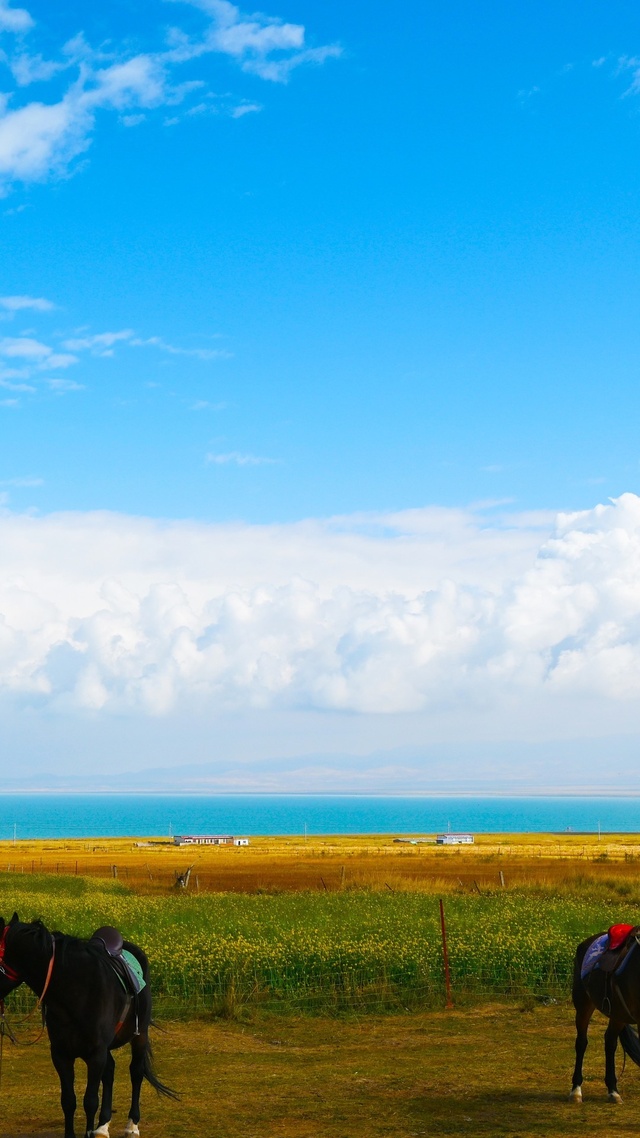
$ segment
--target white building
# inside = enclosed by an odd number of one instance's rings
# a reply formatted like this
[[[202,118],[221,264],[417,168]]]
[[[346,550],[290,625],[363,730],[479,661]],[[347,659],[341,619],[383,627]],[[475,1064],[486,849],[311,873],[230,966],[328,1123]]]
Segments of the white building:
[[[219,846],[223,845],[244,846],[249,846],[249,838],[239,838],[229,835],[176,835],[173,843],[179,846],[194,845],[206,845]]]
[[[474,844],[474,837],[472,834],[458,833],[445,833],[436,836],[436,844],[449,845]]]

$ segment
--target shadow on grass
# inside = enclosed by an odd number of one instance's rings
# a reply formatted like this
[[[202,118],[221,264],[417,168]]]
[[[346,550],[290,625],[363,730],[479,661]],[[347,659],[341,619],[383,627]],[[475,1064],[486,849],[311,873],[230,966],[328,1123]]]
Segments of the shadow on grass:
[[[429,1121],[430,1133],[441,1135],[467,1134],[471,1135],[554,1136],[568,1135],[588,1130],[592,1136],[610,1136],[613,1129],[627,1129],[629,1122],[624,1103],[620,1106],[608,1102],[605,1093],[593,1093],[581,1104],[569,1102],[567,1094],[552,1091],[524,1090],[511,1090],[492,1094],[433,1094],[417,1095],[407,1112],[415,1121],[416,1132]],[[635,1114],[637,1108],[635,1103],[632,1108]]]

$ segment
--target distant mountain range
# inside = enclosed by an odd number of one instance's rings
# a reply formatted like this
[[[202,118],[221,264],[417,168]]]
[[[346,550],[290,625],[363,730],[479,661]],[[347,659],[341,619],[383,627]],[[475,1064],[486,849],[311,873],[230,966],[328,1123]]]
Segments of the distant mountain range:
[[[376,752],[368,755],[319,753],[256,761],[232,762],[221,759],[205,763],[147,768],[134,771],[100,770],[99,774],[88,769],[78,773],[56,773],[48,771],[0,777],[0,793],[28,792],[218,793],[475,794],[636,794],[640,794],[640,767],[637,743],[631,737],[597,741],[607,759],[601,763],[602,776],[587,782],[584,776],[585,740],[572,740],[561,743],[436,745]]]

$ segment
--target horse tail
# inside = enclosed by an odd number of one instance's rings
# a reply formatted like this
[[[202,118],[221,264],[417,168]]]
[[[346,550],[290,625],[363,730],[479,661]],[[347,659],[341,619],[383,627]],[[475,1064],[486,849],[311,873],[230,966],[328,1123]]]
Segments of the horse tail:
[[[631,1058],[633,1062],[640,1066],[640,1041],[637,1032],[629,1025],[625,1025],[620,1032],[620,1040],[625,1054]]]
[[[153,1056],[151,1044],[148,1041],[144,1053],[144,1059],[143,1076],[158,1093],[178,1101],[180,1097],[176,1091],[162,1083],[156,1076],[153,1063]]]

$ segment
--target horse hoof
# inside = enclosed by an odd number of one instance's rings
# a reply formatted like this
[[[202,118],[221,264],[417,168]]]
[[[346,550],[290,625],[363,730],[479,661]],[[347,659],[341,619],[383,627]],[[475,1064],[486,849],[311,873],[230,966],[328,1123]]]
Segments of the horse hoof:
[[[569,1095],[569,1101],[581,1103],[583,1098],[582,1091],[580,1086],[575,1086],[571,1091]]]
[[[608,1102],[616,1104],[622,1104],[623,1101],[620,1095],[617,1091],[608,1093]]]

